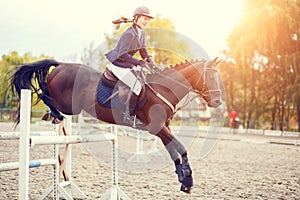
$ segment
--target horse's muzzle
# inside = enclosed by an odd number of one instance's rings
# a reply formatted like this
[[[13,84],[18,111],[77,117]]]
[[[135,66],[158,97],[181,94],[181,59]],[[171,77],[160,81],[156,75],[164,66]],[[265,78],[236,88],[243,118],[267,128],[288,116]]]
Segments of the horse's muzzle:
[[[222,104],[222,100],[219,98],[214,98],[216,99],[212,99],[208,104],[209,107],[215,108],[221,105]]]

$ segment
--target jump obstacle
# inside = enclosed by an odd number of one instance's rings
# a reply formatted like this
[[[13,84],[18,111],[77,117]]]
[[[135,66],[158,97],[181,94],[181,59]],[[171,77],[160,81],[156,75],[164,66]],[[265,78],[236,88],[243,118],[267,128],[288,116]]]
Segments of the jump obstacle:
[[[117,163],[118,153],[117,149],[118,141],[116,127],[112,127],[113,133],[108,133],[95,135],[79,136],[75,136],[67,135],[67,133],[72,133],[72,125],[70,116],[66,116],[65,126],[56,127],[56,136],[49,136],[54,133],[47,132],[43,135],[49,135],[47,136],[39,136],[43,134],[34,134],[30,133],[30,121],[31,99],[31,90],[21,90],[20,117],[20,131],[19,135],[14,133],[4,135],[0,133],[0,139],[19,139],[19,162],[7,163],[0,163],[0,171],[6,171],[19,169],[19,188],[18,195],[20,200],[28,200],[29,188],[29,168],[38,167],[48,165],[52,165],[54,169],[53,184],[47,189],[43,193],[38,199],[45,199],[53,191],[53,199],[58,200],[60,196],[68,200],[74,200],[69,191],[75,192],[78,198],[85,199],[86,195],[75,185],[71,179],[71,146],[70,144],[95,142],[106,141],[112,141],[112,154],[113,158],[112,167],[112,185],[101,198],[101,200],[111,199],[112,200],[127,200],[129,199],[125,193],[118,187],[118,168]],[[29,161],[29,154],[30,146],[33,147],[35,145],[53,145],[54,159],[45,159]],[[59,144],[66,144],[63,159],[59,155]],[[60,177],[63,173],[65,180],[60,183]],[[63,132],[64,136],[57,136],[57,134]]]
[[[135,130],[137,134],[133,134],[127,133],[126,129],[125,128],[121,128],[123,132],[126,132],[127,134],[127,136],[136,137],[136,149],[133,155],[128,158],[127,161],[127,162],[136,163],[147,163],[151,162],[151,156],[155,155],[156,156],[162,156],[162,154],[159,150],[157,146],[157,137],[153,135],[151,135],[146,131],[139,130]],[[151,148],[148,152],[144,152],[143,146],[144,140],[150,141],[149,140],[153,141],[152,142],[151,144]]]

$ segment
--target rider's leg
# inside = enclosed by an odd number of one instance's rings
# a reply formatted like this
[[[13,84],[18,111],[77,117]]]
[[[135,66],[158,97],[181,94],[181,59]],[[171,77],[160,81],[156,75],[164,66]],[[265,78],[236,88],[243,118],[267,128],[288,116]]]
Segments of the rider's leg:
[[[123,119],[126,124],[133,125],[141,126],[145,124],[140,120],[135,117],[135,107],[137,103],[138,97],[142,89],[142,86],[140,82],[137,78],[135,74],[128,68],[123,68],[112,65],[108,67],[117,78],[123,83],[130,88],[130,91],[125,104],[127,106],[126,107]],[[121,84],[119,84],[119,87],[121,87]]]
[[[127,99],[125,103],[126,106],[123,118],[124,120],[124,122],[129,123],[131,125],[141,126],[145,124],[140,120],[141,119],[136,118],[135,113],[136,106],[137,104],[138,96],[134,93],[131,90],[128,95]]]

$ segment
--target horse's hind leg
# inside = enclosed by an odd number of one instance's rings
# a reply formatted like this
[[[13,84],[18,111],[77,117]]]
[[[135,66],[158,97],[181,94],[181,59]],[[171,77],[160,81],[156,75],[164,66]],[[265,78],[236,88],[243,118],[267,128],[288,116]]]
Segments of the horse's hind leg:
[[[39,95],[39,99],[40,97],[46,105],[50,108],[50,113],[48,111],[42,119],[43,119],[47,120],[51,118],[46,115],[50,115],[49,114],[54,118],[52,122],[52,123],[56,124],[62,122],[64,118],[58,110],[54,107],[52,102],[52,98],[46,95],[42,94],[43,95]]]
[[[53,103],[53,100],[48,91],[46,87],[41,86],[42,92],[42,94],[39,94],[39,98],[50,108],[50,112],[51,113],[47,112],[42,119],[46,120],[50,119],[50,116],[47,116],[50,114],[54,119],[53,118],[53,123],[60,123],[64,118],[61,114],[55,107]]]

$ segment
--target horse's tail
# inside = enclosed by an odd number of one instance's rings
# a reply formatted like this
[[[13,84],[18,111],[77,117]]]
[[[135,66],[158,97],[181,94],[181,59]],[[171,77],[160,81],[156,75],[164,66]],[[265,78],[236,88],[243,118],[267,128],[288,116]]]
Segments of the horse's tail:
[[[20,101],[21,89],[29,89],[34,93],[38,94],[39,92],[43,92],[44,88],[45,86],[46,88],[46,79],[48,75],[49,68],[52,66],[58,66],[59,64],[56,60],[45,59],[40,61],[28,64],[26,64],[20,67],[13,75],[11,79],[11,86],[13,94],[18,97]],[[16,117],[15,121],[18,125],[20,118],[20,108],[18,108]],[[39,98],[38,97],[35,103],[35,104],[39,102]]]

